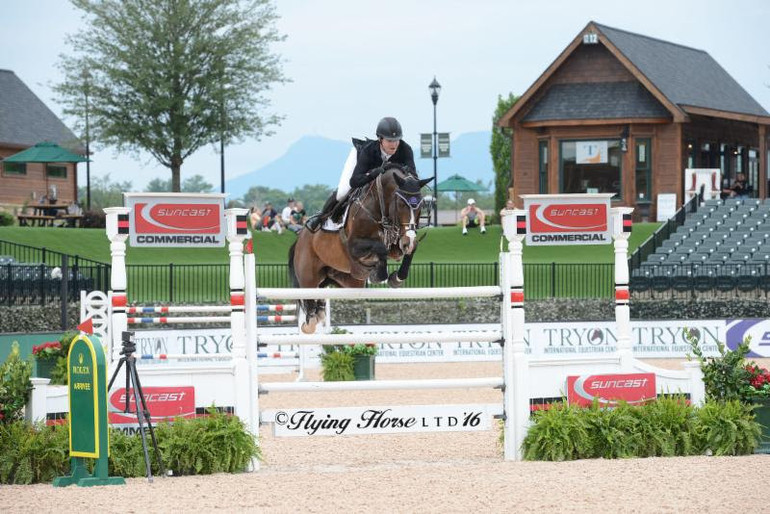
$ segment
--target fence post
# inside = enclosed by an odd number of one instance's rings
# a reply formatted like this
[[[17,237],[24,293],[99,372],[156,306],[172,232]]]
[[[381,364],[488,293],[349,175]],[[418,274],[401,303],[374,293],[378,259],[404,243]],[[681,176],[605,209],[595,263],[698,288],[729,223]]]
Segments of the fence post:
[[[430,287],[435,287],[434,272],[434,263],[432,260],[430,263]]]
[[[174,264],[170,262],[169,267],[169,303],[173,303],[174,299],[173,296],[174,274]]]
[[[551,292],[550,297],[555,299],[556,295],[556,263],[552,261],[551,266]]]
[[[63,332],[67,330],[68,318],[67,314],[68,300],[69,270],[68,256],[65,254],[61,254],[61,273],[62,275],[60,292],[61,304],[61,329]]]

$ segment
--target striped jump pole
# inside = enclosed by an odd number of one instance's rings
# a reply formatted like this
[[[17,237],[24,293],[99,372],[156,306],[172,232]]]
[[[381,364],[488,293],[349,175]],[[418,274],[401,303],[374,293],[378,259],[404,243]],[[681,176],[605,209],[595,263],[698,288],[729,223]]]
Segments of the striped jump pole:
[[[257,354],[257,358],[262,359],[296,359],[300,356],[299,352],[277,352],[269,353],[261,352]]]
[[[127,314],[174,313],[225,313],[230,314],[231,310],[231,307],[226,305],[211,305],[209,306],[135,306],[127,307],[126,310]]]
[[[256,307],[257,312],[296,312],[297,308],[297,304],[276,304],[272,305],[268,304],[264,304],[258,305]]]
[[[231,323],[231,319],[230,316],[201,316],[197,317],[127,317],[127,324],[173,324],[177,323],[181,324],[202,323],[206,324],[211,323]]]
[[[272,323],[285,322],[296,322],[298,318],[296,315],[262,315],[257,317],[257,322],[268,322]]]

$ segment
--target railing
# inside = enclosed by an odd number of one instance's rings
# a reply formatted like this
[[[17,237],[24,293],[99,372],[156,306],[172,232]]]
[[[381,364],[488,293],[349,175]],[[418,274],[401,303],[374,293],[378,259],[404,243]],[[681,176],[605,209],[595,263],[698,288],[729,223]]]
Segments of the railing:
[[[653,234],[634,251],[629,258],[629,267],[631,271],[638,269],[641,265],[670,235],[676,231],[678,227],[684,224],[687,214],[696,211],[702,202],[703,191],[694,196],[681,208],[676,212],[674,216],[661,225]]]

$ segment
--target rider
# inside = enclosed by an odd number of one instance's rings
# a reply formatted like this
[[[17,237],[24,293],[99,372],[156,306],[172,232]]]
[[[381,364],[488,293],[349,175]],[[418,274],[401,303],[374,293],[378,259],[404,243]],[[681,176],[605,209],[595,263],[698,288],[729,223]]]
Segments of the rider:
[[[367,141],[357,152],[353,150],[348,158],[339,187],[327,200],[321,212],[307,220],[306,227],[314,233],[328,217],[338,224],[344,211],[345,199],[351,188],[361,187],[374,180],[386,170],[382,167],[389,163],[397,164],[411,172],[416,174],[416,169],[412,147],[402,140],[403,134],[400,123],[394,117],[385,117],[380,120],[376,129],[377,140]],[[355,165],[347,185],[344,180],[346,171],[352,166],[354,161]]]

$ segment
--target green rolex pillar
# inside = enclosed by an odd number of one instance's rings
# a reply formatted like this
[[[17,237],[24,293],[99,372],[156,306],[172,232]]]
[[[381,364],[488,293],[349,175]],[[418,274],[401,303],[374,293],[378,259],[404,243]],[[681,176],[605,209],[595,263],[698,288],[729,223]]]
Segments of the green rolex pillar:
[[[107,374],[104,351],[100,341],[95,344],[86,336],[80,335],[72,343],[69,350],[67,364],[69,383],[69,429],[70,475],[55,478],[53,484],[56,488],[76,484],[80,486],[115,485],[126,484],[123,477],[108,477],[109,436],[107,410]],[[96,460],[92,474],[88,472],[85,458]]]

